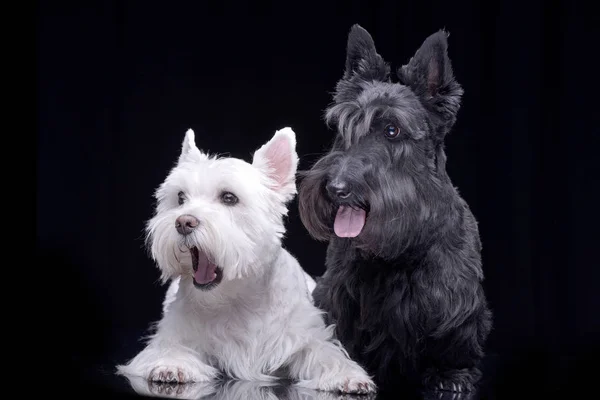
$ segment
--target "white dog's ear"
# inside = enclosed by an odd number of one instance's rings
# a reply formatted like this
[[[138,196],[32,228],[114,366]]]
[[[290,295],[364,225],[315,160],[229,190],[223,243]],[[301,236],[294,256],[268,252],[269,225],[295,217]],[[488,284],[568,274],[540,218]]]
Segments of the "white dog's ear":
[[[197,147],[195,143],[195,135],[193,129],[188,129],[185,135],[182,145],[181,152],[179,158],[179,163],[186,161],[199,161],[206,157]]]
[[[264,173],[269,180],[269,185],[272,190],[283,195],[286,201],[291,199],[296,192],[296,182],[295,178],[298,162],[298,156],[296,150],[296,139],[294,131],[291,128],[287,127],[277,131],[271,139],[254,153],[253,160],[253,165]]]

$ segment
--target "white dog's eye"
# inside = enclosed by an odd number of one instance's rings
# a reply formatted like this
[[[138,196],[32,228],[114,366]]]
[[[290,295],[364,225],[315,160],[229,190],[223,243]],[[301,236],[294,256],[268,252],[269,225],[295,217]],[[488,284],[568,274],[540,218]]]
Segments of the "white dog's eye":
[[[178,204],[181,205],[185,202],[185,195],[183,191],[180,191],[178,194]]]
[[[229,205],[235,205],[238,201],[238,199],[233,193],[229,192],[223,192],[221,195],[221,200],[224,204]]]

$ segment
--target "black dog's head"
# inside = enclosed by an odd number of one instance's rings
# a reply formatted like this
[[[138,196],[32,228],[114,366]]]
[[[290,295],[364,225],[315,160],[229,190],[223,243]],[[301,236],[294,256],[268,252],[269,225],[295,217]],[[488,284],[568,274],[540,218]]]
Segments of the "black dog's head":
[[[444,138],[455,122],[463,90],[455,80],[447,53],[447,33],[440,31],[428,37],[407,64],[398,69],[396,82],[390,75],[390,67],[377,52],[370,34],[360,26],[354,25],[348,36],[346,67],[343,77],[337,85],[333,103],[326,111],[325,118],[328,124],[337,126],[337,133],[330,152],[315,163],[309,171],[303,172],[299,188],[299,209],[302,222],[313,237],[319,240],[329,240],[332,236],[352,238],[355,245],[383,257],[393,257],[411,245],[428,240],[428,236],[443,223],[439,218],[450,218],[452,214],[446,209],[452,205],[454,189],[445,171]]]

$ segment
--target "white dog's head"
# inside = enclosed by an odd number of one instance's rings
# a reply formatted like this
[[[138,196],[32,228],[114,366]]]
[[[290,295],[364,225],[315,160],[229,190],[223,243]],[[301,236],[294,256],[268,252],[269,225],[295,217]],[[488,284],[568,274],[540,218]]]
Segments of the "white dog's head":
[[[252,164],[236,158],[220,158],[204,153],[196,147],[194,133],[191,129],[187,131],[177,163],[155,193],[157,202],[154,216],[147,223],[147,243],[152,256],[160,268],[162,282],[179,275],[193,276],[195,286],[205,290],[214,288],[222,281],[232,280],[259,273],[259,268],[272,257],[281,245],[281,240],[285,231],[283,217],[288,213],[287,204],[296,194],[295,176],[298,162],[295,133],[289,127],[276,132],[274,136],[254,153]]]

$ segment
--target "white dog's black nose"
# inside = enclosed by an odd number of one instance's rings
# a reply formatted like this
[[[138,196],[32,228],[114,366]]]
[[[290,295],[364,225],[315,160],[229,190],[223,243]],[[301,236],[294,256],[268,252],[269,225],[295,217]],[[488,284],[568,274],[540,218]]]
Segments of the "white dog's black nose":
[[[348,184],[344,181],[339,179],[335,179],[328,182],[326,186],[326,189],[332,198],[337,197],[341,199],[345,199],[349,197],[351,193]]]
[[[191,215],[187,214],[186,215],[182,215],[177,218],[175,223],[176,231],[182,235],[187,235],[191,233],[199,224],[199,220],[195,217]]]

